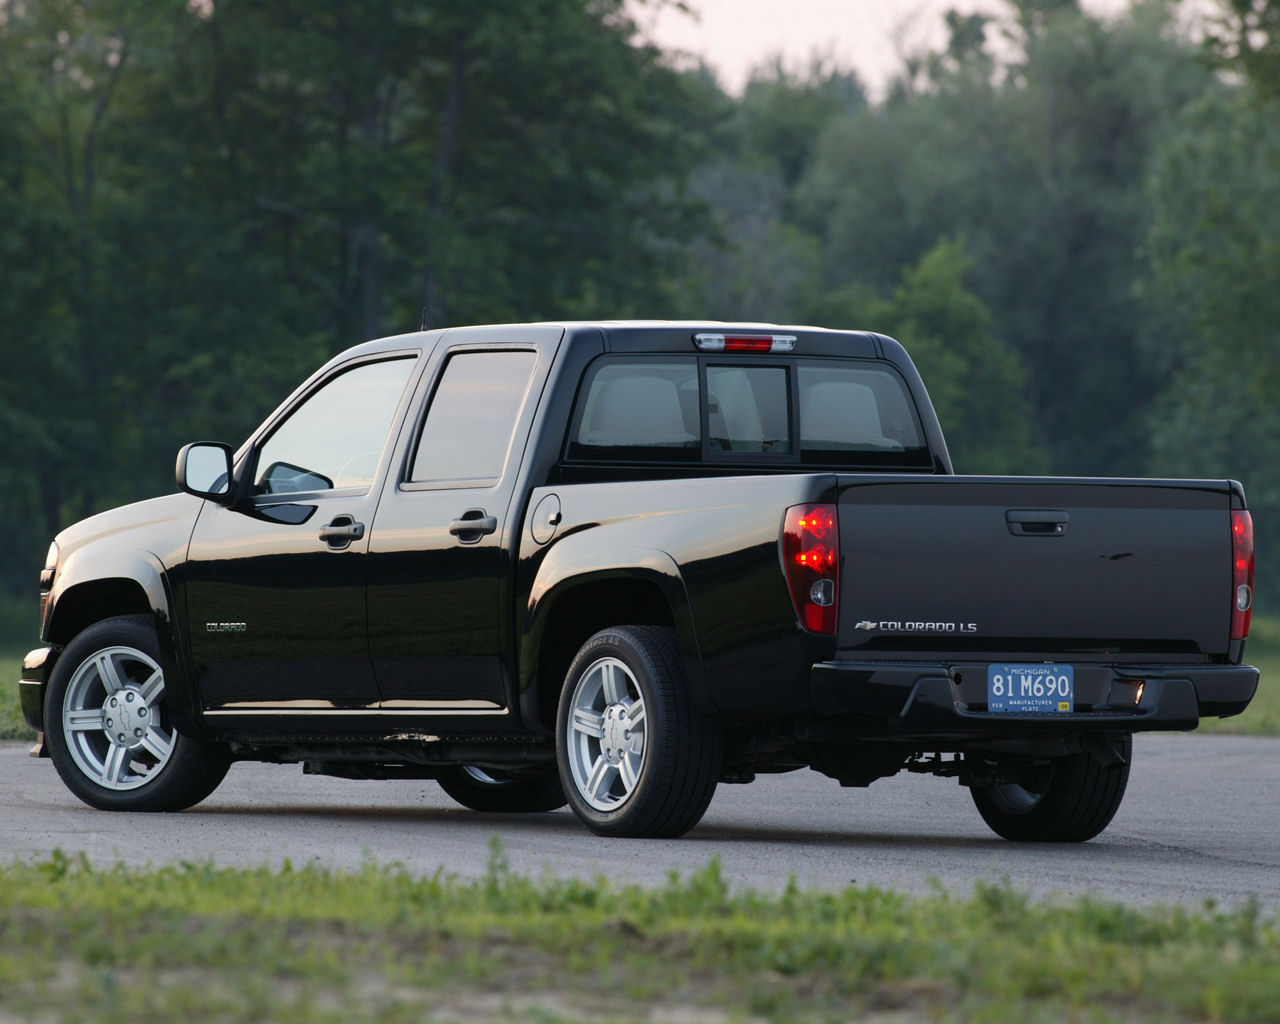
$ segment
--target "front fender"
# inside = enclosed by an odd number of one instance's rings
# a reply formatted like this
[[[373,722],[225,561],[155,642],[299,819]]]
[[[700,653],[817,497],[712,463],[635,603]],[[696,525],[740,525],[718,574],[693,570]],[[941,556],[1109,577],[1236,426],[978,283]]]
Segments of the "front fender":
[[[143,614],[152,617],[158,637],[161,669],[165,672],[167,705],[177,724],[184,732],[196,728],[196,705],[185,670],[185,648],[166,569],[158,554],[144,550],[99,552],[83,549],[70,555],[60,568],[50,595],[50,608],[44,636],[54,647],[44,672],[46,683],[62,647],[91,623],[118,615]]]

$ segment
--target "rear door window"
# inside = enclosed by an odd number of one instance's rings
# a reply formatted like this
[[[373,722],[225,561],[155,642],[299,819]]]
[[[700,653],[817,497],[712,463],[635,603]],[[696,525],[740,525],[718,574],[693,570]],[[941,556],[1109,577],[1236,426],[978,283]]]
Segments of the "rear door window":
[[[498,350],[490,351],[458,352],[450,356],[429,406],[407,482],[458,487],[489,487],[502,477],[511,450],[515,429],[526,399],[538,356],[533,350]]]

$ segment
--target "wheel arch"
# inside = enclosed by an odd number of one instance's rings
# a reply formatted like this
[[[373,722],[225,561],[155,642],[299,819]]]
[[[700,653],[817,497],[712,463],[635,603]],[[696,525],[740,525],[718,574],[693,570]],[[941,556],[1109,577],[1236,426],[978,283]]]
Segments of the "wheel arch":
[[[679,568],[668,553],[651,549],[631,549],[624,551],[598,552],[571,563],[560,561],[541,577],[531,599],[521,643],[519,684],[522,716],[529,726],[554,734],[556,709],[566,671],[583,642],[602,629],[622,625],[655,625],[674,629],[685,663],[685,669],[695,701],[701,711],[709,707],[699,648],[691,608]]]
[[[154,615],[156,610],[150,594],[141,582],[134,578],[116,576],[86,581],[72,585],[59,594],[51,615],[47,631],[47,639],[55,646],[64,647],[77,635],[89,626],[104,619],[126,615]]]
[[[157,557],[149,552],[140,552],[136,557],[112,561],[106,565],[94,564],[99,574],[87,579],[77,578],[75,561],[70,559],[60,572],[55,586],[45,638],[57,653],[87,627],[103,619],[132,615],[148,616],[153,623],[159,643],[160,663],[165,675],[170,709],[186,731],[193,729],[195,704],[183,667],[182,653],[185,648],[165,570]],[[46,666],[46,681],[56,662],[54,657]]]

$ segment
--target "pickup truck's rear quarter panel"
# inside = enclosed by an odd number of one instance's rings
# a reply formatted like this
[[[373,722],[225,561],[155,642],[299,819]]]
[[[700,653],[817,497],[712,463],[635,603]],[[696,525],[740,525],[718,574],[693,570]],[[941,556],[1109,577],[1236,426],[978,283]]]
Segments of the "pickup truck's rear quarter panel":
[[[786,506],[833,497],[835,479],[830,475],[783,474],[562,486],[536,489],[529,500],[530,510],[552,492],[559,498],[563,518],[550,544],[536,545],[530,518],[522,535],[522,570],[529,599],[520,626],[526,651],[538,649],[546,630],[560,628],[556,608],[579,587],[592,587],[629,573],[652,580],[657,574],[640,553],[667,555],[687,601],[689,632],[683,632],[681,610],[672,608],[686,653],[701,665],[705,692],[695,695],[708,706],[724,711],[773,705],[794,709],[798,701],[806,701],[809,666],[834,650],[830,640],[811,637],[799,628],[780,563],[779,537]]]
[[[840,525],[843,561],[839,630],[840,648],[849,653],[1035,653],[1048,658],[1067,653],[1078,659],[1137,656],[1145,660],[1221,657],[1228,652],[1231,608],[1231,486],[1225,481],[1144,481],[961,477],[840,477]],[[1031,525],[1048,532],[1014,532],[1009,520],[1061,519],[1060,527]]]

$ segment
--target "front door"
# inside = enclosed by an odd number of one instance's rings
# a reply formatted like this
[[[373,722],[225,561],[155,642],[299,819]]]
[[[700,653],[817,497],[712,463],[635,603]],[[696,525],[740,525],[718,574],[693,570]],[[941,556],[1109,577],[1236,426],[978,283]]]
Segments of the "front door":
[[[242,463],[253,484],[228,508],[208,502],[200,514],[190,544],[185,591],[190,646],[203,710],[216,715],[247,715],[356,710],[377,706],[378,692],[369,657],[365,597],[370,529],[418,356],[417,352],[360,360],[333,369],[278,419]]]

